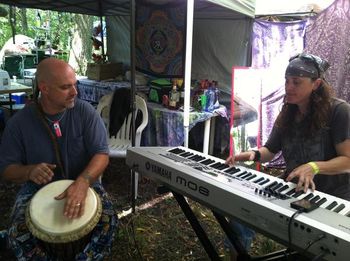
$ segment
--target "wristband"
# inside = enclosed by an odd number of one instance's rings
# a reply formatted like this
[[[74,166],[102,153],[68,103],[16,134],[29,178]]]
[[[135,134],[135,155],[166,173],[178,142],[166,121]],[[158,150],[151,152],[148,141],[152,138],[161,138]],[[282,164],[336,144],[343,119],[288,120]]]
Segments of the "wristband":
[[[255,153],[253,161],[258,162],[256,161],[260,161],[261,157],[261,154],[259,150],[251,150]]]
[[[313,173],[314,175],[318,174],[320,170],[318,166],[315,162],[308,162],[307,164],[312,167]]]

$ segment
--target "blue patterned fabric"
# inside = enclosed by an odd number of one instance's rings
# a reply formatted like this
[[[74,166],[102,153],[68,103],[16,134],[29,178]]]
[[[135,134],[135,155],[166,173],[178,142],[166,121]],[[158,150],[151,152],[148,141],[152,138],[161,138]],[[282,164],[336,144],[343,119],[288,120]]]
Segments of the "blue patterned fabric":
[[[31,182],[26,182],[17,195],[16,201],[13,209],[15,210],[12,214],[11,218],[12,224],[8,231],[9,237],[8,239],[10,248],[14,250],[14,253],[18,260],[23,261],[27,260],[40,261],[46,261],[57,260],[56,258],[48,255],[43,247],[38,243],[38,239],[31,234],[26,225],[25,216],[26,209],[32,197],[32,196],[42,187]],[[101,198],[103,211],[100,220],[93,230],[90,241],[81,253],[77,253],[75,260],[102,260],[110,254],[115,233],[118,223],[117,215],[114,212],[112,203],[109,199],[106,192],[100,183],[96,182],[92,187]]]
[[[166,108],[159,104],[149,102],[147,105],[149,115],[149,119],[147,127],[143,133],[142,140],[142,145],[147,146],[178,146],[184,144],[184,127],[183,122],[184,112],[177,110],[170,110]],[[195,111],[190,113],[189,118],[189,130],[191,130],[197,123],[206,121],[212,117],[219,115],[227,118],[225,105],[221,107],[213,112],[204,112],[206,111],[199,112]]]
[[[119,88],[130,88],[131,85],[130,82],[123,81],[117,82],[118,81],[108,82],[98,81],[92,80],[85,78],[80,78],[78,81],[78,97],[83,100],[85,100],[92,103],[98,103],[101,97],[110,93]]]

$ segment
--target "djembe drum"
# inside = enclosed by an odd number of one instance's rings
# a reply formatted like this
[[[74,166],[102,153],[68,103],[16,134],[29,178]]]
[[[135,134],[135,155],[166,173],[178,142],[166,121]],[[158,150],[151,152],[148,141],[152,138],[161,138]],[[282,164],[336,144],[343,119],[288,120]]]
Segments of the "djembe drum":
[[[39,190],[33,197],[27,208],[26,215],[26,224],[33,235],[38,239],[50,256],[63,260],[74,260],[75,255],[83,251],[83,250],[91,238],[91,232],[98,222],[101,216],[102,210],[101,201],[98,195],[93,189],[89,188],[85,203],[85,210],[83,215],[79,218],[73,219],[69,219],[63,215],[64,211],[64,205],[66,200],[56,200],[54,197],[62,193],[73,181],[71,180],[62,180],[50,183]]]

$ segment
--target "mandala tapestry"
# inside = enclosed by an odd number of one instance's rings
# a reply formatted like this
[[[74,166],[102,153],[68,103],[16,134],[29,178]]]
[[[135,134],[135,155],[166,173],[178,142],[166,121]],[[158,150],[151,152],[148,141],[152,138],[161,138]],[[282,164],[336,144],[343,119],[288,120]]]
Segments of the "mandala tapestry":
[[[186,5],[182,3],[170,5],[156,5],[146,4],[138,0],[136,12],[136,68],[144,73],[160,77],[183,77],[184,71],[184,58],[186,9]]]

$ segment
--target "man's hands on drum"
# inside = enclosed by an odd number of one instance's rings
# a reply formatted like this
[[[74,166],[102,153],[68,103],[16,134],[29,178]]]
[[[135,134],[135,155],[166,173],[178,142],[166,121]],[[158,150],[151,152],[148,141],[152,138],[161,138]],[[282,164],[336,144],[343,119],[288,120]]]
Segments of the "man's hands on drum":
[[[56,166],[55,164],[43,163],[39,163],[41,164],[32,165],[27,174],[27,178],[37,184],[42,185],[49,183],[52,179],[54,175],[54,174],[53,170],[57,167]]]
[[[310,188],[313,192],[315,189],[315,184],[313,180],[314,176],[315,175],[311,166],[307,164],[303,164],[296,168],[290,173],[286,179],[287,181],[291,181],[292,179],[297,178],[298,180],[296,188],[296,191],[302,190],[306,193],[308,188]]]
[[[90,185],[86,182],[85,182],[78,179],[72,183],[64,192],[54,198],[57,200],[61,200],[65,198],[66,198],[66,202],[64,208],[64,214],[67,218],[72,219],[81,217],[84,214],[85,202],[89,186]]]

